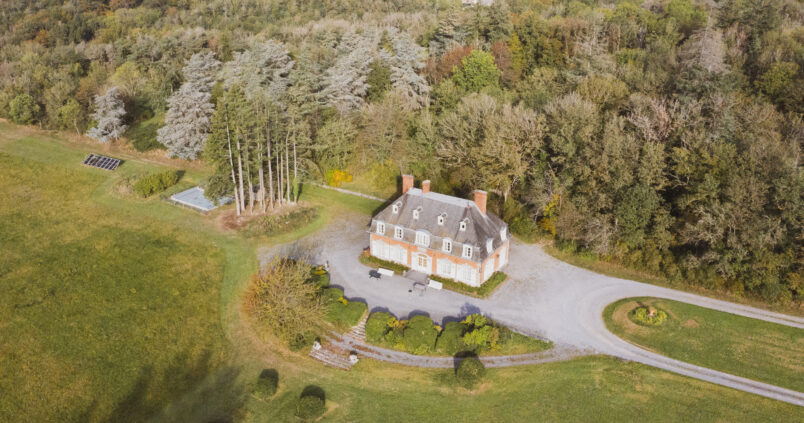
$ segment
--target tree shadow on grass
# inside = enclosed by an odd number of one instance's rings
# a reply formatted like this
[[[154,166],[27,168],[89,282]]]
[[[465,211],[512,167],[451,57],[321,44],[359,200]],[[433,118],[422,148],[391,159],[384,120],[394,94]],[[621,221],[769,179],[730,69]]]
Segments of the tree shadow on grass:
[[[150,366],[144,367],[125,395],[115,404],[110,412],[101,408],[97,400],[81,414],[79,421],[128,422],[143,421],[231,421],[231,414],[245,399],[245,384],[239,381],[240,370],[234,367],[225,365],[219,366],[212,360],[211,352],[207,351],[195,357],[185,353],[175,358],[169,366],[162,368]]]

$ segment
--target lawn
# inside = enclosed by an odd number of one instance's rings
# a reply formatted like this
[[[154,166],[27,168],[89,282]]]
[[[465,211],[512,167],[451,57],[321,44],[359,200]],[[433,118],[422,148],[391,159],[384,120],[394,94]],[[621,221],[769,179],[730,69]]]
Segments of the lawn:
[[[220,311],[221,286],[226,277],[243,277],[226,264],[234,254],[247,264],[251,259],[241,243],[212,235],[197,215],[155,200],[128,200],[111,194],[114,181],[128,174],[157,169],[151,165],[128,161],[115,173],[79,166],[84,153],[55,142],[43,134],[27,135],[2,131],[0,135],[0,317],[0,421],[141,421],[192,390],[220,368],[228,356]]]
[[[614,333],[632,343],[673,358],[736,375],[804,392],[804,330],[748,318],[670,300],[650,298],[635,298],[618,301],[607,307],[604,312],[604,318],[609,329]],[[656,307],[667,312],[669,317],[661,326],[649,327],[636,325],[626,315],[640,303]]]
[[[244,420],[250,422],[295,422],[293,408],[300,392],[307,386],[317,386],[324,391],[327,403],[327,412],[321,421],[384,422],[493,422],[568,421],[591,422],[632,421],[673,422],[686,421],[707,422],[800,421],[804,412],[798,407],[675,375],[640,364],[597,356],[565,362],[506,369],[489,369],[487,378],[474,392],[453,386],[452,370],[418,370],[364,359],[349,372],[325,369],[312,363],[292,367],[293,376],[286,374],[284,368],[279,368],[280,391],[272,398],[249,396]]]

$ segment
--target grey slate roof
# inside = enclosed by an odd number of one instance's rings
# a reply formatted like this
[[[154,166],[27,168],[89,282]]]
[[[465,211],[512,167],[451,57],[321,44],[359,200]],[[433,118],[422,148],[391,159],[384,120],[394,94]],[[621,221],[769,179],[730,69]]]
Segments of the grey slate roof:
[[[405,228],[403,240],[412,244],[415,243],[415,231],[424,231],[430,235],[430,249],[441,251],[443,238],[450,238],[453,243],[451,255],[461,258],[463,245],[467,244],[473,246],[472,261],[482,262],[491,254],[486,251],[486,242],[490,237],[493,241],[492,253],[504,244],[501,233],[505,229],[506,238],[510,237],[506,223],[498,217],[490,213],[484,215],[473,201],[433,192],[423,193],[421,189],[411,188],[372,219],[370,231],[376,232],[377,222],[385,222],[385,237],[394,238],[394,229],[398,226]],[[445,214],[444,225],[438,225],[438,215]],[[460,222],[466,218],[466,230],[460,231]],[[414,209],[420,210],[418,219],[414,219]],[[398,213],[393,213],[393,205],[399,205]]]

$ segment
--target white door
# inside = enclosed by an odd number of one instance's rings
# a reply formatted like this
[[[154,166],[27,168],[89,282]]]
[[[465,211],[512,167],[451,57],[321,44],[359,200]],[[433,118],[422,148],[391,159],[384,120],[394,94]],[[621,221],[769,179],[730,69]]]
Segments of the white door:
[[[431,263],[430,259],[427,255],[423,254],[417,254],[414,258],[414,269],[426,273],[431,273]]]

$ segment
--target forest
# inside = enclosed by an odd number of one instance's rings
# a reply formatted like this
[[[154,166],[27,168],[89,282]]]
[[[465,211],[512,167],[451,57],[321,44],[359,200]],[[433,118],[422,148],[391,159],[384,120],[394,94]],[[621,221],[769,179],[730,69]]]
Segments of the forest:
[[[489,209],[504,218],[517,236],[552,236],[560,245],[670,279],[786,303],[801,303],[804,293],[804,177],[800,157],[804,139],[804,5],[794,0],[648,0],[644,1],[548,0],[495,0],[491,6],[462,7],[458,0],[150,0],[6,1],[0,12],[0,117],[22,124],[82,133],[101,142],[129,142],[138,150],[164,149],[171,157],[207,161],[216,171],[205,187],[211,197],[233,196],[237,213],[264,213],[277,205],[296,201],[301,181],[336,183],[353,178],[378,191],[393,187],[403,172],[432,181],[433,190],[462,196],[477,188],[491,192]]]

